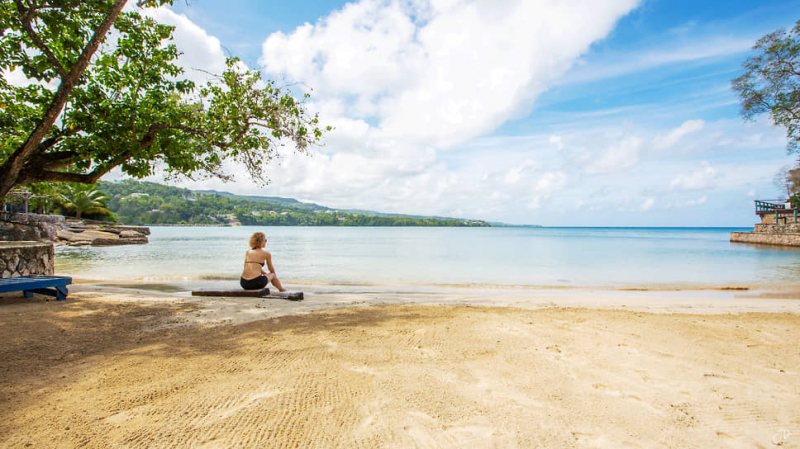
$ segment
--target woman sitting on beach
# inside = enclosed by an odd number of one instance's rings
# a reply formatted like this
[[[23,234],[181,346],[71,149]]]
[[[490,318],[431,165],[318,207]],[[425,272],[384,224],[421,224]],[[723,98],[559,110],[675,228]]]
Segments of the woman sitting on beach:
[[[260,232],[256,232],[251,237],[249,243],[251,249],[246,252],[244,267],[240,282],[243,289],[248,290],[263,289],[270,282],[281,292],[287,291],[282,286],[276,275],[271,259],[271,254],[264,250],[267,241],[264,233]],[[269,272],[265,271],[263,267],[266,263]]]

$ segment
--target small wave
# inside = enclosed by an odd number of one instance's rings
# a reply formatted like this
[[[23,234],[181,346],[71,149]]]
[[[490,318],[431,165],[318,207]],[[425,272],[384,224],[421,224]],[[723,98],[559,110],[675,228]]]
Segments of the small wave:
[[[102,287],[108,287],[139,290],[154,291],[164,293],[177,293],[186,291],[186,288],[170,284],[160,283],[103,283]]]
[[[217,275],[201,275],[160,275],[158,276],[148,275],[136,277],[120,278],[115,279],[119,279],[138,280],[144,282],[153,282],[176,281],[235,281],[239,279],[238,277]]]
[[[319,280],[288,278],[281,278],[281,282],[283,283],[295,285],[318,286],[346,286],[350,287],[371,286],[379,287],[384,286],[392,286],[401,285],[398,283],[374,283],[350,281],[341,281]]]
[[[201,275],[196,279],[203,280],[239,280],[239,278],[234,276],[214,275]]]

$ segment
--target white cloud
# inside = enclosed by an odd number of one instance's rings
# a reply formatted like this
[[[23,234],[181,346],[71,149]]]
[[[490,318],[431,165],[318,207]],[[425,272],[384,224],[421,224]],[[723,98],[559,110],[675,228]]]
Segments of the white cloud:
[[[563,140],[561,136],[557,135],[553,135],[549,137],[548,142],[551,144],[555,145],[558,149],[559,150],[563,150],[564,148]]]
[[[274,33],[263,42],[261,64],[267,76],[313,88],[313,99],[323,122],[335,126],[319,156],[309,159],[288,155],[274,172],[272,194],[302,192],[305,196],[339,204],[385,210],[413,210],[418,212],[477,211],[488,213],[523,199],[535,208],[566,188],[567,173],[542,160],[517,154],[504,158],[488,154],[452,167],[440,158],[441,150],[454,149],[477,136],[489,133],[509,119],[530,110],[533,100],[556,81],[589,46],[609,33],[617,20],[636,6],[638,0],[565,2],[517,0],[499,3],[482,0],[428,0],[398,1],[364,0],[349,4],[312,24],[305,24],[288,33]]]
[[[617,172],[632,168],[640,162],[640,153],[645,143],[644,139],[632,133],[633,127],[629,123],[621,125],[622,131],[616,127],[583,130],[561,136],[550,137],[549,143],[556,143],[560,154],[565,158],[571,168],[589,175],[597,175]]]
[[[504,179],[505,184],[511,185],[512,184],[516,184],[520,182],[524,175],[528,175],[536,169],[538,165],[535,161],[528,159],[520,165],[515,167],[508,171]]]
[[[136,9],[142,14],[154,18],[158,23],[174,26],[173,39],[170,43],[174,43],[182,53],[176,64],[184,69],[184,77],[199,83],[204,82],[210,78],[206,72],[214,74],[221,74],[225,69],[225,55],[219,40],[209,34],[183,14],[177,14],[167,7],[153,8],[137,8],[129,3],[127,9]]]
[[[701,131],[705,126],[705,120],[688,120],[665,135],[657,135],[653,142],[653,147],[658,150],[665,150],[673,147],[686,136]]]
[[[758,151],[762,158],[757,162],[740,163],[754,151],[748,146],[725,147],[726,151],[718,154],[714,147],[702,156],[709,158],[706,163],[686,158],[675,158],[669,153],[641,154],[636,169],[586,175],[583,165],[576,165],[570,155],[571,146],[597,140],[605,150],[631,136],[666,135],[671,131],[629,125],[622,134],[616,127],[585,130],[577,135],[563,133],[565,151],[559,151],[549,143],[550,134],[483,138],[470,143],[469,149],[441,153],[429,147],[382,139],[379,131],[362,122],[342,120],[354,129],[340,133],[338,128],[327,139],[329,144],[313,151],[310,157],[289,152],[269,169],[273,183],[264,190],[249,183],[242,170],[231,165],[228,171],[237,174],[238,184],[224,184],[219,182],[183,183],[187,188],[209,188],[240,193],[292,197],[340,208],[361,208],[389,212],[457,216],[519,223],[588,224],[602,215],[607,220],[614,220],[614,210],[628,214],[688,207],[713,203],[706,195],[682,197],[683,192],[697,192],[686,188],[704,185],[716,192],[746,198],[749,191],[756,191],[759,198],[772,197],[772,179],[776,168],[791,161],[780,145]],[[743,140],[745,136],[766,128],[747,128],[733,122],[726,124],[711,122],[692,138],[714,140],[706,134],[712,133],[719,139]],[[584,211],[595,212],[589,216],[575,211],[574,205],[584,200]],[[573,214],[554,221],[560,210],[572,210]],[[619,221],[600,221],[594,224],[619,224]],[[742,212],[745,224],[751,217]],[[711,209],[720,201],[716,197]],[[346,150],[355,145],[359,150]],[[332,141],[337,149],[331,152]]]
[[[563,189],[567,185],[568,177],[564,172],[557,171],[543,174],[535,183],[532,189],[532,193],[527,207],[530,210],[536,210],[540,208],[544,202],[551,198],[555,193]]]
[[[567,175],[564,173],[559,171],[557,172],[553,172],[547,173],[538,180],[535,185],[534,192],[540,194],[552,194],[553,192],[563,188],[567,181]]]
[[[388,136],[443,147],[449,147],[493,130],[507,120],[530,108],[532,101],[568,69],[574,60],[610,31],[617,20],[636,6],[637,0],[556,2],[548,1],[508,1],[501,4],[482,0],[420,1],[412,2],[364,0],[351,4],[312,25],[306,24],[289,34],[275,33],[264,42],[261,63],[268,74],[312,85],[319,96],[355,97],[350,113],[375,110],[381,131]],[[375,108],[364,108],[370,102]]]
[[[671,190],[696,190],[705,189],[711,187],[718,176],[718,171],[707,162],[702,162],[703,168],[692,172],[678,175],[670,182],[669,186]]]
[[[635,136],[629,136],[618,142],[611,144],[605,152],[598,158],[590,162],[584,171],[589,174],[609,173],[626,169],[633,167],[639,162],[639,152],[643,144],[643,140]]]
[[[708,200],[708,196],[704,195],[703,196],[697,199],[688,201],[685,205],[690,206],[702,205],[706,204]]]
[[[262,63],[268,77],[313,88],[311,110],[320,112],[322,122],[337,127],[325,136],[325,146],[312,150],[313,158],[295,154],[287,147],[283,158],[269,168],[273,183],[265,189],[251,185],[236,164],[227,165],[240,182],[229,185],[211,182],[183,185],[253,194],[287,196],[342,208],[362,208],[391,212],[458,216],[534,224],[544,218],[553,224],[587,224],[578,220],[624,220],[616,210],[640,218],[674,207],[693,207],[713,203],[704,192],[684,194],[706,189],[744,196],[750,191],[769,192],[776,159],[784,158],[784,133],[764,120],[747,124],[738,119],[704,121],[681,106],[646,105],[659,111],[658,119],[642,114],[646,107],[613,107],[586,113],[555,112],[549,123],[526,136],[524,127],[512,128],[513,136],[490,136],[499,125],[528,111],[538,94],[558,83],[559,76],[608,31],[634,3],[518,1],[492,3],[475,0],[384,0],[366,0],[350,4],[326,17],[286,33],[276,33],[264,41]],[[212,36],[186,25],[198,41],[180,47],[206,57],[211,65],[224,59]],[[627,66],[629,70],[695,58],[713,58],[713,54],[676,55]],[[581,215],[575,204],[594,213]],[[752,154],[757,151],[761,158],[754,165]],[[179,25],[186,17],[171,17]]]
[[[674,202],[663,207],[667,210],[678,208],[676,209],[698,206],[705,205],[708,201],[708,195],[702,195],[701,197],[688,200],[684,201],[680,201]]]

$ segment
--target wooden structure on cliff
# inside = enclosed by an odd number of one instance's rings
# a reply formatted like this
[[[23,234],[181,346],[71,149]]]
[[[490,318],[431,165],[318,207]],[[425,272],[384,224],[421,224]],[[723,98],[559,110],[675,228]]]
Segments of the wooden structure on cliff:
[[[792,208],[790,204],[786,201],[780,200],[755,200],[755,212],[760,218],[762,223],[784,224],[793,223],[798,223],[798,208]]]
[[[730,242],[763,244],[770,245],[800,247],[800,208],[793,208],[787,201],[779,200],[755,200],[755,212],[760,218],[760,223],[755,224],[753,232],[731,232]]]

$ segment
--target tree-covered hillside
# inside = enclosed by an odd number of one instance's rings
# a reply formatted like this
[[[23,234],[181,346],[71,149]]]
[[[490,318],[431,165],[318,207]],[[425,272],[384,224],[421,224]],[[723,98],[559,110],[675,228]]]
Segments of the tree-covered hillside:
[[[332,226],[490,226],[484,221],[419,217],[387,216],[374,213],[339,211],[313,204],[285,198],[240,196],[222,192],[194,191],[148,182],[127,180],[114,183],[102,182],[97,185],[109,198],[106,202],[109,210],[114,213],[119,222],[130,224],[159,224],[226,225],[238,222],[245,225]]]

